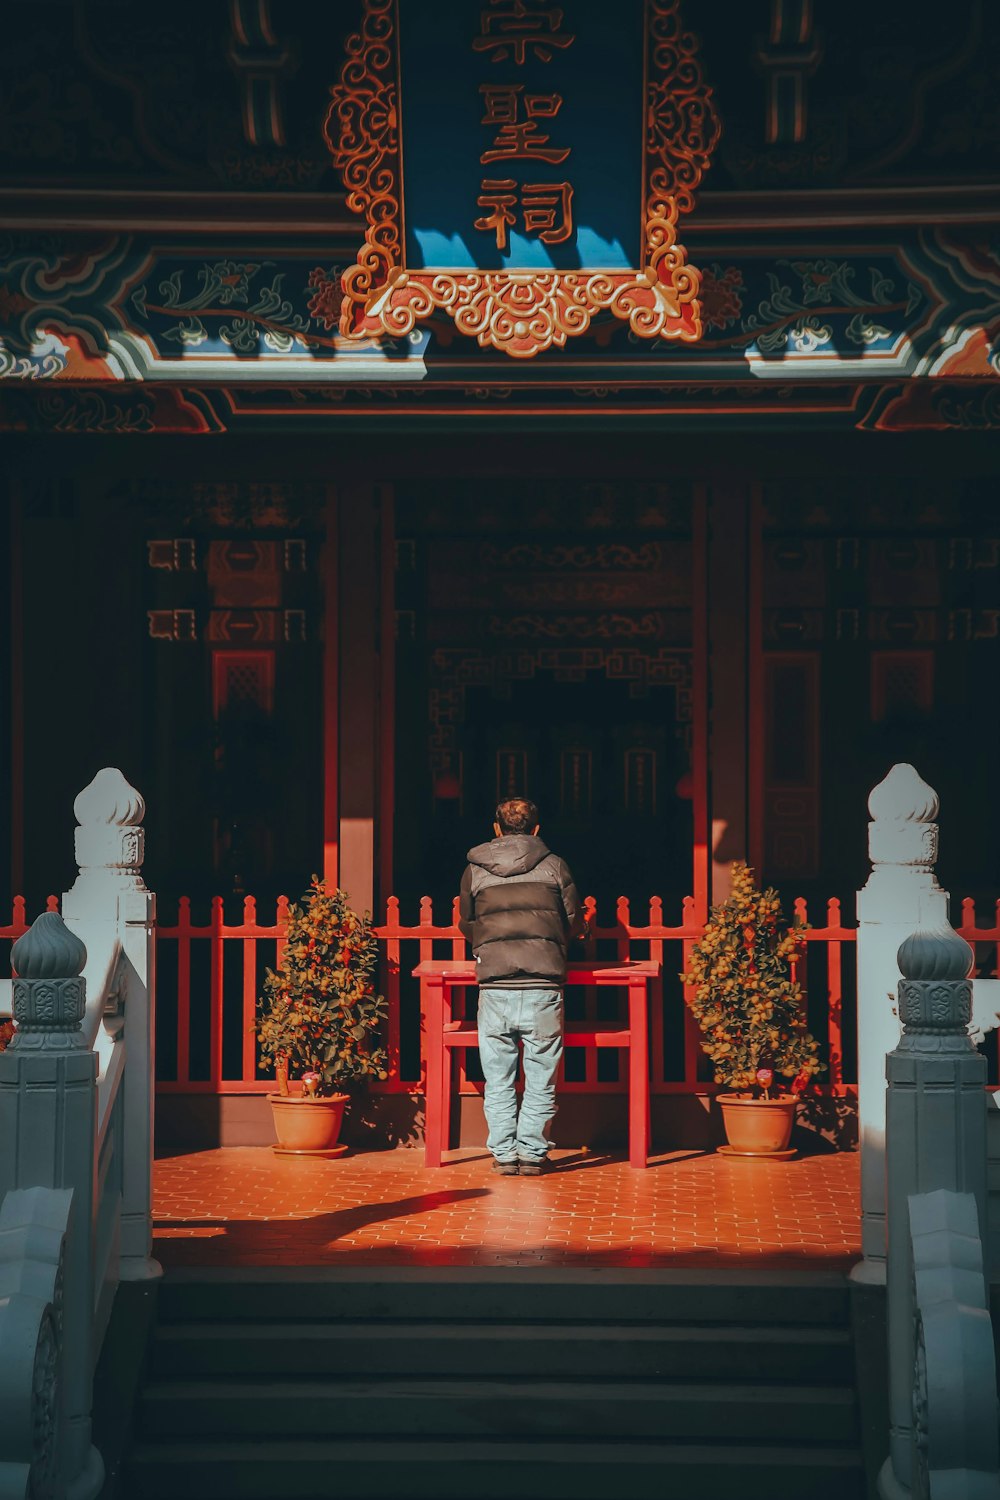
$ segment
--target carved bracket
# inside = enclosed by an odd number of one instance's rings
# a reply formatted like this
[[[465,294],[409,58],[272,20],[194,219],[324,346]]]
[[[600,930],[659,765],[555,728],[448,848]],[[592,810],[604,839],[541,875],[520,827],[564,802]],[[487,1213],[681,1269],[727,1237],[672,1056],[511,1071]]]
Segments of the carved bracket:
[[[41,1500],[63,1493],[58,1469],[62,1452],[59,1391],[62,1357],[62,1313],[65,1246],[73,1197],[71,1190],[32,1188],[9,1192],[0,1205],[0,1396],[4,1419],[0,1433],[0,1494],[37,1496]]]

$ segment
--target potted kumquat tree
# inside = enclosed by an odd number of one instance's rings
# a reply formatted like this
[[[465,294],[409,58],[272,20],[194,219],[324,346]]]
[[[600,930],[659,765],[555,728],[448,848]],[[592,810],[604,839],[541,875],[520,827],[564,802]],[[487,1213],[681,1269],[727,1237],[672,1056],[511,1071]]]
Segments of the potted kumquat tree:
[[[805,924],[784,925],[779,897],[773,889],[757,890],[751,869],[743,862],[733,863],[730,897],[712,909],[702,937],[692,948],[687,972],[680,976],[688,989],[688,1004],[700,1027],[702,1048],[714,1064],[716,1081],[733,1091],[718,1094],[729,1145],[719,1149],[732,1155],[781,1157],[795,1155],[788,1149],[798,1095],[819,1071],[818,1044],[807,1029],[804,998],[790,966],[803,952]],[[785,1089],[775,1088],[775,1077],[790,1080]]]
[[[269,1095],[278,1141],[273,1149],[282,1154],[336,1156],[348,1149],[337,1141],[348,1096],[344,1086],[369,1078],[386,1079],[386,1057],[378,1036],[386,1010],[384,998],[376,992],[377,939],[369,918],[354,912],[343,890],[329,891],[317,876],[300,903],[289,906],[284,948],[277,970],[268,969],[257,1009],[257,1034],[262,1059],[274,1064],[279,1092]],[[289,1074],[301,1081],[301,1092],[289,1090]]]

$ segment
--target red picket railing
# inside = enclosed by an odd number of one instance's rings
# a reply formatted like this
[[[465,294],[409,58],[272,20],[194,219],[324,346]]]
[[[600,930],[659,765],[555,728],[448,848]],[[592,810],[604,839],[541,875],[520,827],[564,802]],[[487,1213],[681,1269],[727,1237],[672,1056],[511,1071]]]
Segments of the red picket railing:
[[[158,1075],[157,1088],[160,1092],[224,1094],[268,1091],[274,1088],[273,1076],[262,1075],[258,1065],[255,1030],[256,1002],[263,983],[263,967],[276,967],[281,959],[287,922],[288,899],[283,896],[277,899],[274,923],[259,923],[255,897],[244,898],[240,923],[226,924],[223,897],[212,898],[208,925],[192,924],[190,898],[181,896],[174,925],[158,922],[157,931],[157,1044],[158,1056],[171,1027],[176,1051],[172,1078]],[[192,1077],[192,956],[195,951],[207,953],[207,1013],[208,1063],[205,1077]],[[227,1025],[235,1012],[239,1023],[238,1067],[225,1067],[224,1047]],[[227,993],[227,978],[235,973],[239,981],[237,994]],[[239,953],[239,970],[227,963],[227,952]],[[161,986],[160,970],[165,970],[167,983]]]
[[[254,898],[245,898],[241,922],[226,923],[222,898],[215,897],[207,925],[192,925],[189,900],[181,898],[176,923],[158,927],[158,1091],[166,1093],[247,1094],[273,1090],[273,1078],[257,1066],[253,1031],[254,1011],[265,965],[275,966],[280,957],[287,901],[279,899],[273,924],[260,923]],[[678,975],[686,969],[691,947],[703,933],[692,896],[683,899],[680,923],[665,924],[660,897],[651,898],[644,921],[634,920],[628,900],[617,900],[613,922],[602,922],[592,897],[585,902],[590,931],[581,949],[587,958],[652,959],[662,966],[662,976],[650,989],[652,1091],[658,1094],[710,1092],[714,1089]],[[383,952],[380,985],[386,997],[389,1079],[373,1087],[382,1092],[421,1092],[423,1065],[419,986],[411,973],[418,963],[433,959],[466,957],[466,944],[457,925],[457,900],[446,923],[436,922],[430,897],[421,898],[415,924],[401,922],[398,898],[390,897],[383,922],[375,927]],[[828,901],[825,924],[811,928],[806,938],[823,962],[803,964],[800,979],[824,1025],[819,1028],[829,1060],[828,1091],[840,1094],[854,1091],[845,1075],[843,1033],[844,981],[843,944],[855,941],[855,930],[842,924],[839,901]],[[567,1049],[563,1089],[586,1094],[625,1091],[616,1052],[581,1046]],[[567,1019],[587,1024],[621,1022],[607,1008],[624,1003],[618,993],[588,987],[567,996]],[[466,1093],[482,1091],[475,1057],[459,1056],[458,1088]],[[456,994],[456,1017],[472,999]],[[201,973],[192,977],[192,954],[201,957]],[[796,902],[796,916],[809,918],[804,902]],[[201,1037],[195,1058],[192,1037]]]
[[[26,933],[30,925],[26,915],[26,904],[24,896],[14,896],[10,922],[0,927],[0,945],[3,945],[3,951],[0,955],[0,976],[7,978],[11,971],[9,949],[15,941]],[[60,901],[58,896],[50,894],[46,899],[44,910],[58,912],[60,908]]]
[[[244,898],[239,921],[227,922],[223,897],[212,898],[207,924],[193,923],[189,898],[180,898],[175,922],[160,922],[157,929],[158,1003],[157,1026],[158,1092],[188,1094],[254,1094],[273,1090],[273,1078],[258,1065],[254,1022],[265,969],[280,962],[287,919],[288,899],[279,897],[272,922],[261,922],[254,897]],[[644,921],[634,921],[628,900],[617,901],[613,922],[602,924],[593,897],[586,901],[590,933],[582,947],[586,958],[650,958],[662,964],[662,978],[650,989],[652,1090],[655,1094],[710,1092],[714,1089],[678,975],[686,968],[691,946],[702,934],[692,897],[683,899],[680,923],[664,924],[661,899],[653,896]],[[446,924],[436,923],[430,897],[420,899],[416,924],[401,923],[398,898],[391,897],[377,932],[383,955],[380,983],[387,1000],[388,1081],[376,1086],[382,1092],[421,1092],[423,1063],[418,982],[411,977],[417,963],[435,958],[464,958],[467,947],[457,925],[457,900]],[[856,942],[856,928],[844,925],[838,899],[827,901],[824,920],[805,931],[806,951],[795,967],[809,1004],[812,1029],[821,1039],[827,1070],[823,1091],[840,1095],[854,1093],[851,1059],[845,1057],[845,1027],[851,1034],[855,1003],[853,962],[844,963],[843,948]],[[626,1083],[616,1072],[617,1053],[582,1047],[567,1049],[565,1090],[582,1093],[622,1092]],[[995,903],[991,926],[978,926],[975,900],[962,900],[960,933],[976,950],[978,972],[1000,973],[1000,900]],[[579,1009],[570,1019],[585,1023],[619,1021],[603,1007],[620,1003],[617,993],[586,988],[566,1001]],[[0,927],[0,972],[10,973],[9,946],[28,929],[24,898],[14,897],[10,923]],[[465,1092],[481,1091],[479,1076],[462,1053],[458,1086]],[[811,919],[805,900],[794,901],[794,916],[804,923]],[[59,898],[49,895],[45,910],[59,910]],[[1000,1029],[995,1043],[1000,1061]]]
[[[989,960],[980,957],[981,946],[985,946],[992,949],[992,962],[988,972],[980,977],[997,977],[1000,973],[1000,898],[995,903],[992,926],[981,928],[976,925],[976,903],[973,898],[965,897],[961,903],[961,924],[956,930],[973,948],[976,955],[976,969],[978,974]],[[998,1029],[998,1058],[1000,1058],[1000,1029]]]

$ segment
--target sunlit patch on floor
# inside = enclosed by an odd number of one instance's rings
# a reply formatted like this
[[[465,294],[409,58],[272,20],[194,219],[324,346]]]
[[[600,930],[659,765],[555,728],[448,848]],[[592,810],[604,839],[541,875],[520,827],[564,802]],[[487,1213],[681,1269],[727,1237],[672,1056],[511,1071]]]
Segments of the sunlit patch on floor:
[[[427,1170],[420,1152],[409,1149],[346,1156],[338,1160],[290,1161],[265,1148],[239,1147],[168,1158],[155,1163],[154,1253],[167,1265],[313,1265],[331,1261],[399,1265],[540,1265],[695,1266],[732,1265],[845,1268],[860,1254],[858,1156],[851,1154],[811,1156],[788,1162],[734,1161],[712,1154],[673,1152],[655,1156],[645,1172],[595,1152],[554,1152],[555,1170],[540,1178],[497,1178],[482,1148],[452,1152],[441,1170]]]

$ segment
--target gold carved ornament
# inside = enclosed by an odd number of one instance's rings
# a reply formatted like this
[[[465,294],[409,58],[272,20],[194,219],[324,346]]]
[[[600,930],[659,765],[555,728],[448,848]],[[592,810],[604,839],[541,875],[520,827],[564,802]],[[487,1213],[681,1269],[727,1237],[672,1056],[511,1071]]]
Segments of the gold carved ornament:
[[[679,213],[688,212],[719,136],[719,121],[696,52],[696,38],[682,29],[678,0],[646,0],[647,65],[644,170],[644,267],[625,271],[413,270],[406,268],[401,237],[401,175],[396,0],[366,0],[362,28],[347,41],[347,56],[324,123],[324,138],[346,186],[348,207],[368,221],[363,246],[342,279],[341,333],[350,338],[406,337],[418,321],[444,311],[460,332],[515,358],[527,358],[587,331],[595,314],[604,310],[627,322],[636,336],[697,341],[702,332],[699,300],[700,272],[688,263],[676,236]]]

